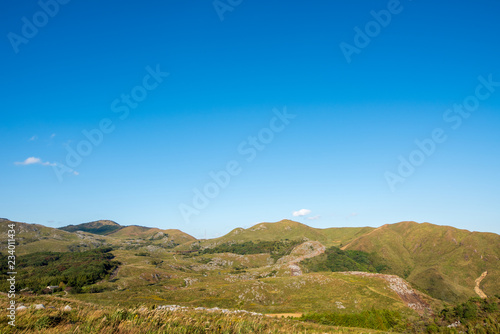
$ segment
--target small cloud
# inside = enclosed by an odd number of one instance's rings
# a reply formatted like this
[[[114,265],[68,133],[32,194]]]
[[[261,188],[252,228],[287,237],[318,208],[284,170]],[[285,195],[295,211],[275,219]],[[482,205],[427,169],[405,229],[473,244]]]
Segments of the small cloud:
[[[293,212],[293,216],[296,217],[306,216],[307,215],[311,213],[313,211],[306,209],[301,209],[301,210]]]
[[[358,213],[354,213],[356,212],[350,214],[345,218],[348,220],[351,218],[358,216]]]
[[[76,176],[80,175],[79,174],[79,172],[75,171],[73,171],[73,174]]]
[[[55,137],[57,135],[54,133],[53,134],[52,133],[50,137],[51,139]]]
[[[34,157],[30,157],[28,158],[22,162],[16,162],[13,164],[18,165],[27,165],[40,164],[44,166],[54,166],[57,164],[48,162],[44,162],[39,158]]]
[[[41,159],[33,157],[30,157],[25,160],[26,161],[20,162],[15,162],[16,165],[23,165],[38,164],[42,162]]]
[[[38,139],[39,138],[35,135],[34,135],[28,140],[30,141],[34,141]]]
[[[316,215],[316,216],[306,218],[309,220],[317,220],[321,218],[321,216],[320,215]]]

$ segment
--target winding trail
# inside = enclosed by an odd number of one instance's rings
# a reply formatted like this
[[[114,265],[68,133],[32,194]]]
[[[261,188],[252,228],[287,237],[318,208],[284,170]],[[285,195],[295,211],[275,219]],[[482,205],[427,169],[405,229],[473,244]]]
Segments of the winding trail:
[[[475,286],[474,290],[481,298],[486,299],[487,297],[487,296],[480,288],[480,284],[487,275],[488,273],[486,270],[485,272],[481,274],[481,276],[476,279],[475,282],[476,286]]]

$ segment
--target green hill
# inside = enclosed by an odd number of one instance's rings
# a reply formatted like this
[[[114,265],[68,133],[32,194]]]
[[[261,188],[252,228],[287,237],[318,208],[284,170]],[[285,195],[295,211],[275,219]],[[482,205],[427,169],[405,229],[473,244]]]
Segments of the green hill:
[[[390,268],[385,271],[405,278],[423,291],[436,298],[451,302],[463,301],[470,297],[477,296],[475,292],[476,281],[484,272],[488,272],[480,287],[487,295],[500,294],[500,236],[492,233],[471,232],[447,226],[439,226],[427,223],[420,224],[415,222],[402,222],[397,224],[385,225],[354,240],[342,249],[359,250],[371,253],[376,253],[379,259]]]
[[[360,236],[373,230],[375,228],[369,227],[339,228],[334,228],[320,229],[311,227],[301,223],[289,220],[284,220],[274,223],[261,223],[247,229],[237,228],[225,235],[218,238],[200,241],[200,245],[207,246],[230,242],[263,241],[296,240],[310,240],[322,242],[325,246],[339,246],[347,243]]]

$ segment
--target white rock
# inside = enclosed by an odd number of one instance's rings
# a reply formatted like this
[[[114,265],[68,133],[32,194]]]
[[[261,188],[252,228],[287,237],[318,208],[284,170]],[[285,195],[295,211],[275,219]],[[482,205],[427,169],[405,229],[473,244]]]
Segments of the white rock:
[[[68,305],[66,305],[63,309],[63,311],[67,312],[72,311],[72,308]]]
[[[42,304],[36,304],[35,307],[35,309],[40,310],[41,309],[45,309],[45,306]]]
[[[23,305],[21,305],[17,307],[16,310],[17,311],[23,311],[27,310],[27,307]]]

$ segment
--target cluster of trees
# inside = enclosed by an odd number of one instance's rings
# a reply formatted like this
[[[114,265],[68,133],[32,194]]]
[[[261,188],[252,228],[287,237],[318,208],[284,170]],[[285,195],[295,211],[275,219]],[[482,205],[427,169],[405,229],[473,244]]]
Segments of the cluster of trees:
[[[373,255],[363,251],[351,250],[344,251],[336,247],[331,247],[326,249],[325,253],[317,257],[304,260],[302,263],[307,269],[314,272],[327,271],[337,272],[348,271],[380,272],[388,267],[382,264],[378,264]]]
[[[38,252],[17,257],[16,270],[17,268],[16,287],[17,291],[25,289],[38,293],[42,293],[47,286],[71,287],[71,292],[76,293],[81,292],[83,287],[93,284],[107,277],[112,271],[118,267],[119,262],[113,260],[114,256],[111,252],[112,248],[100,248],[77,253],[69,252],[64,253],[52,252]],[[6,276],[2,275],[3,276],[0,283],[0,291],[6,291],[7,285]],[[6,272],[2,270],[3,274]]]
[[[286,239],[278,241],[260,241],[254,242],[250,241],[241,243],[227,243],[221,244],[213,248],[208,248],[197,252],[200,254],[231,253],[242,255],[267,253],[271,255],[272,258],[276,260],[290,253],[294,247],[304,242],[301,240],[292,240]]]

